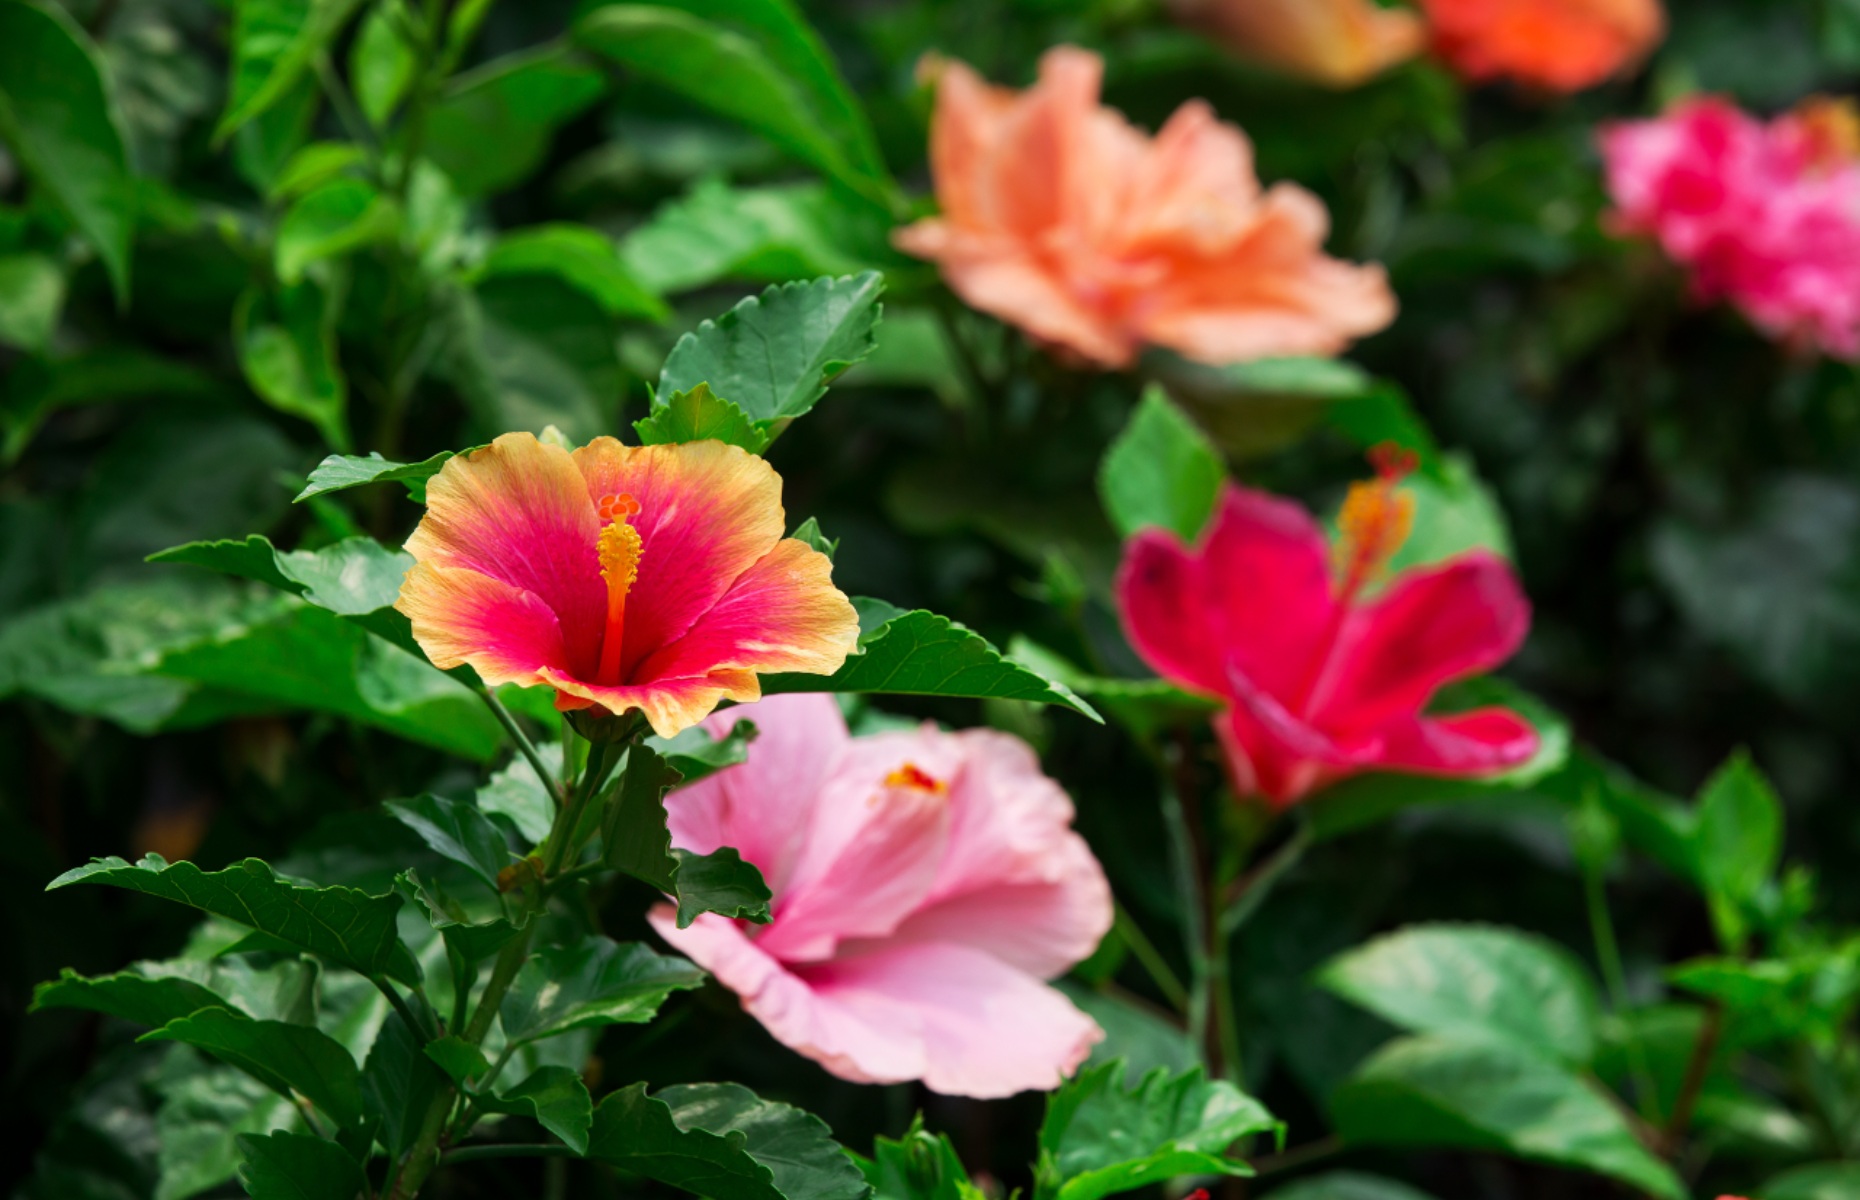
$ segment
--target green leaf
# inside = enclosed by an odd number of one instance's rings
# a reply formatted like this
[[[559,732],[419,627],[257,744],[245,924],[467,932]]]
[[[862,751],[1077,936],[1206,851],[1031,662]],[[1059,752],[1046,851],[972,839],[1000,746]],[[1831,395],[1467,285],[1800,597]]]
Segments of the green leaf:
[[[307,73],[276,103],[240,128],[232,139],[232,160],[236,170],[255,189],[269,196],[282,173],[296,155],[309,141],[322,104],[321,89],[316,79]]]
[[[502,191],[528,178],[546,157],[555,130],[594,104],[606,87],[602,73],[567,46],[552,43],[493,60],[452,80],[428,117],[426,154],[450,177],[460,195],[471,198]]]
[[[251,857],[218,872],[205,872],[190,862],[169,863],[152,853],[133,866],[119,857],[102,858],[63,873],[46,886],[48,891],[78,883],[107,884],[186,904],[249,926],[367,976],[386,975],[412,985],[421,981],[418,970],[396,933],[396,917],[402,902],[398,895],[375,896],[347,887],[303,888],[279,880],[266,863]]]
[[[488,437],[515,429],[539,432],[553,424],[577,445],[612,429],[624,380],[616,348],[617,322],[594,300],[555,276],[529,274],[488,277],[458,294],[449,315],[449,338],[453,349],[445,367],[471,406],[475,429]]]
[[[486,921],[474,921],[461,905],[443,892],[436,883],[423,880],[417,872],[411,869],[396,876],[397,886],[420,905],[434,929],[439,932],[446,944],[449,956],[455,956],[467,966],[489,960],[522,931],[507,918],[499,917]]]
[[[162,1100],[154,1125],[159,1175],[152,1200],[179,1200],[215,1189],[233,1180],[244,1157],[236,1141],[239,1134],[262,1135],[299,1126],[301,1117],[295,1104],[234,1067],[221,1064],[187,1047],[167,1047],[161,1069],[148,1083]]]
[[[717,771],[746,761],[749,744],[759,735],[754,722],[745,719],[736,721],[729,732],[721,739],[713,738],[703,726],[694,726],[669,739],[651,736],[646,739],[648,745],[665,759],[669,766],[679,773],[681,785],[686,786]]]
[[[1145,1076],[1133,1090],[1123,1088],[1124,1065],[1115,1061],[1081,1071],[1050,1096],[1040,1134],[1039,1192],[1056,1200],[1091,1200],[1192,1174],[1252,1175],[1250,1166],[1226,1155],[1240,1138],[1270,1132],[1282,1138],[1282,1125],[1257,1101],[1225,1081],[1210,1081],[1199,1067],[1175,1076],[1162,1067]]]
[[[414,798],[386,802],[385,807],[396,819],[416,832],[435,853],[464,866],[493,892],[498,892],[498,875],[513,859],[504,834],[485,815],[472,805],[426,793]]]
[[[418,463],[406,464],[389,461],[374,451],[365,456],[329,455],[311,472],[306,486],[294,499],[297,503],[320,495],[377,482],[402,482],[413,499],[424,502],[426,484],[454,454],[447,450]],[[484,447],[477,446],[458,453],[468,453]]]
[[[56,329],[66,296],[66,277],[59,263],[47,255],[35,253],[0,254],[0,342],[43,355]]]
[[[1106,1038],[1094,1047],[1086,1065],[1093,1067],[1120,1060],[1125,1071],[1120,1085],[1129,1090],[1138,1087],[1145,1076],[1160,1068],[1173,1075],[1201,1066],[1201,1056],[1192,1038],[1177,1024],[1144,1003],[1114,991],[1098,991],[1067,978],[1053,985],[1103,1029]]]
[[[215,130],[214,141],[219,144],[240,127],[282,100],[308,72],[317,54],[325,50],[341,31],[360,0],[237,0],[233,33],[233,65],[227,108]]]
[[[788,535],[803,542],[832,560],[836,555],[841,540],[826,537],[816,518],[810,516]]]
[[[587,1156],[713,1200],[863,1200],[870,1192],[859,1171],[818,1118],[792,1107],[762,1099],[736,1084],[700,1084],[669,1087],[650,1097],[641,1082],[608,1095],[596,1109]]]
[[[1098,492],[1117,532],[1126,539],[1147,526],[1166,529],[1188,544],[1194,542],[1213,510],[1226,475],[1223,457],[1193,420],[1172,403],[1160,386],[1149,387],[1125,427],[1108,449],[1099,470]]]
[[[639,5],[610,5],[598,9],[579,20],[572,30],[574,41],[623,65],[639,75],[763,136],[777,147],[883,209],[891,202],[892,186],[870,168],[850,161],[840,144],[812,118],[806,93],[753,41],[724,26],[677,10]]]
[[[1429,1195],[1402,1183],[1381,1177],[1352,1171],[1333,1171],[1297,1181],[1268,1193],[1264,1200],[1434,1200]]]
[[[448,1034],[426,1044],[422,1052],[452,1079],[455,1084],[461,1086],[487,1072],[491,1063],[477,1046],[456,1035]]]
[[[586,1154],[593,1117],[593,1103],[589,1090],[579,1074],[568,1067],[552,1065],[538,1068],[520,1083],[490,1096],[480,1096],[478,1103],[484,1110],[528,1117],[535,1120],[579,1154]]]
[[[679,862],[672,857],[670,835],[663,800],[667,791],[681,782],[680,774],[650,747],[637,744],[629,748],[618,792],[603,812],[602,838],[606,865],[634,876],[666,893],[674,891]]]
[[[1046,678],[1057,681],[1111,715],[1118,722],[1145,736],[1166,728],[1203,726],[1221,709],[1221,701],[1184,690],[1161,678],[1136,679],[1112,678],[1092,675],[1048,648],[1017,634],[1009,643],[1007,657]]]
[[[57,980],[42,982],[35,987],[29,1011],[56,1008],[91,1010],[156,1028],[205,1008],[227,1006],[227,1000],[205,986],[181,976],[152,976],[136,969],[99,977],[84,977],[65,967]]]
[[[687,928],[701,913],[712,912],[733,919],[746,919],[758,924],[771,921],[770,904],[773,896],[757,867],[742,860],[734,848],[722,847],[708,855],[697,855],[682,849],[673,849],[672,854],[679,864],[674,879],[678,928]]]
[[[401,223],[397,206],[368,181],[340,175],[312,188],[289,206],[278,224],[274,250],[277,275],[286,288],[301,282],[308,267],[326,259],[343,257],[365,246],[394,239]]]
[[[1542,1056],[1496,1041],[1463,1041],[1443,1036],[1400,1038],[1376,1053],[1333,1097],[1331,1109],[1335,1127],[1347,1144],[1440,1147],[1508,1153],[1521,1158],[1585,1170],[1620,1180],[1666,1200],[1685,1200],[1686,1191],[1668,1167],[1643,1148],[1614,1102],[1586,1081]]]
[[[1697,809],[1696,847],[1699,880],[1708,897],[1720,938],[1728,948],[1741,949],[1748,932],[1747,913],[1774,872],[1781,856],[1784,816],[1780,801],[1766,779],[1744,753],[1738,753],[1708,780],[1701,792]]]
[[[719,319],[706,321],[679,341],[667,358],[659,380],[658,396],[671,397],[705,383],[757,423],[791,420],[811,410],[835,375],[868,355],[876,345],[874,332],[881,314],[882,277],[873,271],[861,275],[791,283],[768,288],[758,297],[747,297]]]
[[[1860,1164],[1843,1162],[1812,1165],[1794,1168],[1774,1178],[1753,1193],[1765,1200],[1849,1200],[1860,1193]]]
[[[862,608],[859,650],[834,675],[776,674],[762,677],[764,694],[795,692],[852,692],[1013,699],[1063,706],[1102,724],[1095,710],[1065,685],[1003,655],[980,636],[947,618],[922,610],[903,612],[882,603],[857,599],[854,606]]]
[[[348,1050],[318,1029],[284,1022],[252,1019],[224,1008],[209,1008],[173,1021],[142,1036],[142,1041],[178,1041],[197,1047],[242,1070],[284,1095],[296,1091],[343,1127],[357,1126],[364,1120],[360,1073]]]
[[[304,281],[271,295],[248,290],[234,309],[233,336],[243,374],[255,393],[274,409],[309,420],[329,444],[341,451],[349,446],[346,419],[346,383],[337,355],[335,294],[312,281]]]
[[[302,598],[337,615],[357,619],[358,623],[407,648],[417,650],[417,646],[391,622],[372,619],[396,603],[402,580],[414,561],[403,551],[391,550],[368,537],[352,537],[314,551],[278,552],[263,535],[252,534],[242,541],[226,540],[187,543],[149,556],[149,562],[190,565],[266,584]]]
[[[447,1078],[434,1061],[423,1052],[422,1041],[397,1014],[390,1015],[382,1025],[370,1049],[360,1078],[368,1118],[377,1123],[379,1140],[391,1158],[397,1158],[418,1140],[423,1122],[431,1106],[447,1085]]]
[[[324,141],[309,144],[296,151],[280,169],[269,186],[267,198],[274,201],[293,198],[365,164],[368,158],[363,148],[353,143]]]
[[[557,1036],[575,1029],[649,1022],[673,991],[693,989],[703,984],[704,973],[684,959],[659,955],[643,945],[594,936],[571,946],[544,948],[522,967],[500,1006],[504,1034],[515,1043]]]
[[[590,297],[612,316],[662,321],[670,314],[661,298],[637,281],[621,259],[614,241],[594,228],[568,223],[555,223],[528,227],[500,236],[480,268],[480,276],[543,274],[554,276]]]
[[[517,754],[478,791],[476,797],[477,806],[484,814],[501,814],[510,820],[530,845],[540,845],[548,836],[554,819],[555,803],[525,756]],[[559,776],[561,768],[561,743],[543,743],[535,747],[544,766]]]
[[[252,1200],[351,1200],[367,1191],[362,1167],[339,1144],[316,1136],[281,1131],[268,1136],[238,1135],[237,1143],[243,1158],[238,1174]]]
[[[875,1190],[877,1200],[982,1200],[985,1194],[973,1184],[946,1135],[930,1133],[923,1129],[921,1114],[902,1138],[896,1141],[882,1137],[875,1139],[872,1159],[862,1163],[867,1180]]]
[[[351,49],[349,77],[357,103],[371,124],[378,128],[384,128],[417,77],[419,64],[416,50],[404,40],[399,31],[411,22],[411,14],[402,0],[380,0],[364,18]]]
[[[1599,1001],[1586,969],[1560,946],[1538,937],[1494,926],[1434,924],[1412,926],[1376,939],[1331,960],[1316,977],[1324,987],[1410,1032],[1451,1034],[1460,1039],[1487,1038],[1575,1065],[1586,1065],[1595,1054]]]
[[[1485,549],[1507,558],[1513,557],[1508,523],[1493,491],[1477,475],[1469,461],[1455,454],[1441,458],[1436,473],[1416,473],[1402,485],[1414,499],[1413,532],[1389,560],[1385,570],[1393,574],[1414,567],[1434,564],[1473,549]]]
[[[765,450],[772,436],[771,432],[749,419],[737,405],[713,394],[709,384],[699,383],[689,390],[677,392],[664,404],[655,404],[651,414],[633,425],[641,445],[693,442],[712,439],[738,446],[758,455]]]
[[[890,218],[868,204],[851,201],[840,190],[816,183],[737,188],[713,177],[700,180],[687,195],[662,205],[642,224],[626,233],[619,243],[619,254],[633,277],[659,294],[682,292],[730,279],[769,283],[851,274],[895,260],[887,240]],[[890,327],[884,349],[889,349],[898,331]]]
[[[35,0],[0,0],[0,134],[29,175],[68,215],[105,264],[120,306],[127,304],[130,284],[130,254],[138,205],[135,181],[128,162],[122,123],[111,97],[101,59],[89,37],[60,7]]]

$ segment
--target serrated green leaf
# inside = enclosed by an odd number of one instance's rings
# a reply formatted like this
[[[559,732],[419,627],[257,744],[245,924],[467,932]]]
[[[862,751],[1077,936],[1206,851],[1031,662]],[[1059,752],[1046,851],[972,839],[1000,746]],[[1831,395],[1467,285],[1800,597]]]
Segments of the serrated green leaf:
[[[306,1134],[279,1132],[264,1137],[241,1133],[236,1139],[243,1158],[238,1174],[252,1200],[351,1200],[367,1191],[363,1169],[347,1151],[333,1141]]]
[[[1013,699],[1063,706],[1102,724],[1102,717],[1067,686],[1003,655],[983,638],[950,619],[922,610],[901,612],[887,605],[885,619],[860,637],[860,651],[832,676],[776,674],[762,677],[764,694],[795,692],[852,692]],[[866,612],[884,612],[869,608],[862,612],[862,629],[866,623]]]
[[[0,134],[32,180],[63,209],[103,261],[120,305],[128,304],[131,250],[138,204],[135,180],[130,168],[122,122],[113,103],[101,58],[90,38],[61,7],[32,0],[0,0]]]
[[[564,222],[525,227],[499,237],[479,269],[482,276],[540,273],[555,276],[596,301],[612,316],[661,321],[670,314],[663,301],[634,278],[621,259],[616,244],[606,235],[591,227]]]
[[[1542,938],[1495,926],[1434,924],[1412,926],[1374,940],[1333,959],[1317,974],[1317,981],[1332,992],[1411,1032],[1449,1034],[1461,1039],[1487,1038],[1578,1066],[1588,1064],[1595,1052],[1600,1006],[1596,988],[1583,965],[1562,948]]]
[[[649,1022],[672,992],[701,986],[706,974],[682,958],[663,956],[638,943],[620,943],[596,935],[574,945],[541,949],[522,967],[501,1005],[500,1014],[505,1035],[514,1042],[536,1041],[578,1029],[623,1023],[633,1024]]]
[[[505,917],[474,921],[464,908],[441,890],[436,883],[427,882],[415,871],[409,870],[396,877],[397,886],[419,904],[433,927],[441,934],[451,955],[455,955],[468,966],[490,959],[522,931]]]
[[[1666,1200],[1685,1200],[1686,1191],[1672,1171],[1642,1146],[1614,1102],[1581,1078],[1543,1056],[1497,1041],[1461,1041],[1446,1036],[1399,1038],[1374,1055],[1333,1097],[1330,1113],[1346,1144],[1438,1147],[1504,1152],[1526,1159],[1585,1170],[1620,1180]]]
[[[416,832],[433,851],[464,866],[494,893],[498,891],[498,875],[513,859],[504,834],[475,806],[426,793],[414,798],[390,801],[384,806],[396,819]]]
[[[294,498],[294,502],[301,502],[316,496],[376,482],[400,482],[406,485],[409,495],[415,500],[424,502],[426,484],[455,453],[448,450],[417,463],[406,464],[389,461],[374,451],[365,456],[330,455],[311,471],[305,488]],[[484,447],[478,446],[459,452],[468,454]]]
[[[1046,1116],[1040,1131],[1040,1193],[1058,1200],[1093,1200],[1189,1174],[1252,1175],[1249,1165],[1226,1156],[1230,1147],[1243,1137],[1269,1132],[1282,1136],[1282,1127],[1260,1103],[1227,1082],[1208,1080],[1200,1067],[1174,1076],[1163,1067],[1149,1073],[1133,1090],[1123,1088],[1124,1064],[1113,1062],[1080,1071],[1049,1097]]]
[[[762,1099],[736,1084],[700,1084],[669,1087],[649,1097],[642,1082],[608,1095],[595,1110],[587,1156],[714,1200],[863,1200],[870,1192],[859,1171],[819,1119],[796,1108]]]
[[[302,888],[278,879],[267,864],[251,857],[218,872],[205,872],[190,862],[169,863],[152,853],[133,866],[119,857],[102,858],[62,874],[46,886],[49,891],[81,882],[107,884],[186,904],[246,925],[368,976],[387,975],[412,985],[420,982],[419,972],[396,934],[396,917],[402,902],[398,895],[374,896],[348,887]]]
[[[304,280],[270,295],[254,290],[244,293],[234,311],[233,336],[242,371],[254,392],[274,409],[310,421],[330,445],[341,451],[348,448],[346,381],[337,358],[335,296],[315,281]]]
[[[242,1070],[282,1094],[300,1093],[342,1127],[359,1125],[364,1118],[360,1073],[348,1050],[318,1029],[284,1022],[253,1019],[224,1008],[208,1008],[171,1022],[142,1036],[142,1041],[177,1041],[197,1047]]]
[[[593,1104],[590,1092],[578,1073],[567,1067],[552,1065],[538,1068],[520,1083],[478,1100],[479,1106],[488,1111],[531,1117],[578,1153],[586,1154],[593,1117]]]
[[[619,788],[603,814],[602,834],[605,863],[670,894],[679,863],[672,857],[670,834],[663,802],[666,792],[681,781],[679,773],[651,748],[637,743],[629,748]]]
[[[758,731],[753,721],[738,720],[723,738],[715,738],[701,725],[692,727],[669,739],[651,736],[646,739],[648,745],[663,757],[669,766],[680,774],[680,786],[686,786],[717,771],[746,761],[749,744],[757,737]]]
[[[677,392],[663,404],[655,404],[650,416],[634,423],[634,429],[641,445],[652,445],[717,440],[760,454],[770,442],[770,433],[747,417],[737,405],[713,394],[708,384],[700,383],[688,391]]]
[[[902,1138],[896,1141],[882,1137],[875,1139],[872,1159],[860,1162],[867,1180],[874,1189],[877,1200],[982,1200],[985,1194],[973,1184],[947,1136],[923,1130],[921,1114]]]
[[[673,849],[672,854],[679,864],[674,879],[678,928],[687,928],[701,913],[712,912],[733,919],[746,919],[756,923],[766,923],[771,920],[770,905],[773,896],[757,867],[742,860],[734,848],[722,847],[708,855],[697,855],[682,849]]]
[[[1125,539],[1150,526],[1170,531],[1187,544],[1195,541],[1214,508],[1227,472],[1221,454],[1191,418],[1174,405],[1160,387],[1149,387],[1125,427],[1107,450],[1098,475],[1098,492],[1115,529]]]
[[[479,1047],[455,1035],[449,1034],[427,1043],[421,1051],[460,1087],[487,1072],[490,1067],[490,1062]]]
[[[873,351],[884,280],[876,271],[859,275],[792,283],[768,288],[758,297],[745,298],[728,313],[683,336],[666,359],[657,393],[668,398],[704,383],[757,423],[791,420],[808,412],[824,393],[829,380]]]
[[[447,1085],[446,1077],[437,1064],[423,1053],[422,1041],[397,1014],[388,1016],[371,1046],[359,1079],[367,1116],[376,1126],[379,1139],[391,1158],[398,1158],[419,1138],[421,1126],[434,1100]]]
[[[204,1008],[228,1006],[228,1000],[201,984],[178,976],[151,976],[134,969],[100,977],[85,977],[66,967],[57,979],[36,985],[29,1011],[56,1008],[72,1008],[99,1012],[155,1028]]]
[[[315,59],[337,36],[361,0],[240,0],[236,7],[233,31],[233,61],[227,108],[215,130],[213,139],[218,143],[286,97],[306,75]]]

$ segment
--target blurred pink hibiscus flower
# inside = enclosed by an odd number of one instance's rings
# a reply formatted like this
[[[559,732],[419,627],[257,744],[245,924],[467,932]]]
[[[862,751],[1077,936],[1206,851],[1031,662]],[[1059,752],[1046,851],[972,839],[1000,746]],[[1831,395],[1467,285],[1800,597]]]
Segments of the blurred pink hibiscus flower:
[[[1773,121],[1763,122],[1719,98],[1688,100],[1660,118],[1611,124],[1600,135],[1615,228],[1624,233],[1652,235],[1672,260],[1690,269],[1694,292],[1703,300],[1726,299],[1771,337],[1849,360],[1860,357],[1860,124],[1849,105],[1817,100]]]
[[[831,697],[810,694],[777,697],[711,717],[705,726],[720,737],[745,717],[760,729],[746,761],[672,794],[666,804],[675,845],[702,854],[730,845],[761,870],[774,896],[770,924],[758,926],[706,913],[682,931],[669,904],[649,915],[660,935],[716,976],[775,1037],[843,1078],[863,1082],[922,1081],[935,1092],[984,1098],[1055,1087],[1084,1060],[1103,1032],[1046,982],[1088,956],[1111,926],[1109,883],[1083,839],[1071,830],[1072,804],[1023,742],[990,730],[942,733],[931,727],[853,739]]]
[[[1260,188],[1248,139],[1199,100],[1183,105],[1152,140],[1098,101],[1103,62],[1089,51],[1060,46],[1041,58],[1039,82],[1024,92],[990,86],[964,64],[940,61],[930,157],[941,214],[896,231],[894,242],[906,252],[937,262],[948,285],[967,302],[1078,358],[1113,369],[1128,366],[1146,344],[1169,347],[1192,359],[1219,364],[1283,355],[1329,355],[1391,323],[1397,308],[1381,267],[1349,265],[1322,253],[1330,222],[1321,200],[1293,184]]]
[[[1539,737],[1523,717],[1495,706],[1435,717],[1423,711],[1440,686],[1499,666],[1518,649],[1529,627],[1529,606],[1509,566],[1495,554],[1474,550],[1439,565],[1403,571],[1375,596],[1362,595],[1405,539],[1412,516],[1412,497],[1397,488],[1405,467],[1384,455],[1378,479],[1354,486],[1339,519],[1341,536],[1333,554],[1318,523],[1299,505],[1264,493],[1228,486],[1200,542],[1191,549],[1163,530],[1142,530],[1127,546],[1116,587],[1124,625],[1139,654],[1165,678],[1226,703],[1215,724],[1236,791],[1282,808],[1335,780],[1373,769],[1451,777],[1485,775],[1521,765],[1536,752]]]

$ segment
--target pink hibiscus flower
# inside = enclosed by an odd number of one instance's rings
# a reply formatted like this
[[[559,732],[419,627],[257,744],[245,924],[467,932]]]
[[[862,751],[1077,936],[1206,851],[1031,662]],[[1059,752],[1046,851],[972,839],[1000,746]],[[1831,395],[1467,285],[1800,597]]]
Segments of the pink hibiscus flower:
[[[1701,300],[1727,299],[1769,336],[1847,359],[1860,358],[1860,128],[1850,108],[1821,100],[1766,124],[1718,98],[1689,100],[1658,119],[1617,123],[1604,128],[1600,137],[1617,230],[1653,236],[1672,260],[1690,269],[1694,291]]]
[[[988,730],[942,733],[933,728],[852,739],[831,697],[793,694],[714,716],[706,726],[721,736],[740,718],[752,719],[760,731],[746,761],[672,794],[667,803],[674,844],[700,854],[731,845],[761,870],[773,894],[773,921],[761,927],[707,913],[681,931],[669,904],[653,909],[651,923],[667,941],[711,972],[775,1037],[843,1078],[863,1082],[921,1080],[937,1092],[985,1098],[1054,1087],[1084,1060],[1103,1032],[1045,982],[1090,955],[1113,921],[1109,885],[1087,845],[1070,827],[1072,805],[1022,741]]]
[[[896,231],[894,242],[907,253],[938,262],[947,284],[965,300],[1077,358],[1108,367],[1127,367],[1145,345],[1167,346],[1200,361],[1226,363],[1279,355],[1332,354],[1391,323],[1397,307],[1381,267],[1348,265],[1322,253],[1330,222],[1321,200],[1290,183],[1261,189],[1248,139],[1199,100],[1183,105],[1153,139],[1098,102],[1103,62],[1091,52],[1062,46],[1042,56],[1039,81],[1024,93],[990,86],[960,62],[941,63],[931,138],[932,165],[941,214]]]
[[[718,441],[633,448],[605,436],[573,452],[512,432],[474,453],[451,458],[428,485],[426,514],[405,547],[415,559],[395,606],[411,620],[414,637],[435,665],[448,670],[469,663],[487,683],[553,686],[558,709],[639,710],[660,736],[671,736],[703,719],[723,699],[748,702],[760,698],[759,673],[797,671],[830,675],[857,645],[857,613],[830,581],[831,560],[799,540],[785,537],[780,478],[764,460]]]
[[[1489,552],[1472,551],[1443,564],[1402,572],[1374,597],[1363,594],[1407,535],[1413,499],[1397,487],[1403,469],[1386,462],[1382,477],[1354,487],[1340,517],[1341,536],[1333,557],[1321,527],[1300,506],[1265,493],[1228,486],[1200,543],[1190,549],[1164,530],[1143,530],[1128,544],[1116,585],[1124,626],[1139,654],[1162,675],[1187,688],[1220,698],[1228,706],[1215,720],[1235,789],[1283,808],[1330,782],[1370,769],[1448,776],[1477,776],[1521,765],[1535,753],[1539,740],[1530,725],[1509,709],[1488,708],[1442,716],[1424,715],[1426,705],[1441,685],[1497,667],[1515,652],[1528,630],[1529,606],[1506,562]]]

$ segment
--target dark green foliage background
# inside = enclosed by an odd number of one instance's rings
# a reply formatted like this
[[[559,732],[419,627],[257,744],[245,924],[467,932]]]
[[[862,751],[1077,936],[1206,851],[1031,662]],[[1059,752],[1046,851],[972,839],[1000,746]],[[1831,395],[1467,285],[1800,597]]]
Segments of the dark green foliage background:
[[[1734,749],[1747,747],[1787,806],[1789,856],[1814,871],[1827,927],[1860,924],[1860,478],[1860,377],[1851,366],[1789,356],[1723,309],[1695,307],[1657,253],[1603,234],[1594,125],[1706,89],[1770,112],[1860,77],[1860,7],[1851,0],[1672,0],[1672,36],[1641,76],[1562,101],[1499,89],[1469,94],[1434,66],[1416,63],[1352,93],[1322,92],[1237,63],[1135,0],[815,0],[806,6],[871,116],[886,163],[914,195],[924,192],[927,95],[912,79],[917,58],[932,48],[1020,85],[1045,47],[1072,40],[1108,55],[1107,100],[1150,127],[1198,95],[1254,137],[1263,178],[1299,180],[1330,203],[1338,255],[1387,263],[1403,315],[1350,357],[1403,390],[1442,446],[1465,455],[1501,503],[1537,619],[1510,676],[1567,716],[1579,743],[1660,790],[1689,796]],[[397,544],[419,512],[390,485],[295,509],[288,501],[330,447],[315,424],[261,403],[240,371],[232,323],[253,270],[240,247],[264,243],[279,218],[251,181],[257,138],[211,141],[226,95],[228,16],[213,0],[75,0],[66,7],[102,46],[143,190],[127,304],[117,304],[104,265],[15,167],[0,171],[0,251],[44,253],[68,290],[50,344],[0,349],[0,1069],[1,1187],[27,1197],[152,1197],[152,1099],[139,1068],[160,1051],[82,1012],[24,1013],[33,984],[69,966],[93,975],[179,950],[194,914],[102,888],[41,893],[50,877],[91,857],[175,844],[208,868],[255,854],[326,882],[377,883],[425,851],[378,816],[382,801],[425,791],[462,794],[483,776],[474,765],[381,727],[207,684],[181,693],[130,668],[172,631],[207,627],[242,594],[185,567],[145,565],[147,554],[188,540],[265,533],[279,546],[315,547],[358,529]],[[840,545],[835,575],[843,590],[950,615],[1005,646],[1016,634],[1138,674],[1103,597],[1117,544],[1094,499],[1093,473],[1140,391],[1132,377],[1074,374],[953,303],[928,268],[889,251],[883,217],[819,186],[804,165],[657,82],[585,59],[586,94],[548,128],[521,112],[460,111],[428,129],[428,149],[467,191],[466,237],[569,221],[624,239],[682,197],[787,183],[816,192],[770,194],[790,233],[757,231],[738,214],[684,242],[665,236],[643,261],[667,293],[663,322],[651,297],[602,305],[553,279],[519,273],[477,285],[480,327],[458,314],[456,282],[410,299],[381,246],[355,252],[337,330],[353,447],[409,461],[482,441],[507,423],[556,421],[575,438],[627,428],[677,334],[770,282],[880,268],[888,284],[879,351],[772,446],[791,523],[811,514]],[[1416,921],[1474,919],[1524,927],[1592,956],[1567,819],[1573,797],[1550,790],[1415,812],[1315,848],[1240,938],[1236,957],[1250,1083],[1302,1144],[1324,1134],[1324,1098],[1389,1029],[1309,984],[1310,970],[1371,934]],[[841,1083],[775,1044],[716,987],[674,1001],[659,1024],[609,1030],[597,1050],[614,1083],[731,1079],[821,1114],[852,1149],[903,1132],[920,1106],[976,1173],[1025,1186],[1039,1103],[976,1104]],[[1063,711],[1002,703],[883,701],[890,711],[1019,731],[1044,749],[1129,909],[1168,948],[1179,942],[1151,771],[1129,738]],[[1328,505],[1361,469],[1360,448],[1324,423],[1321,404],[1257,391],[1219,396],[1199,411],[1244,480]],[[1628,854],[1611,880],[1632,995],[1659,997],[1664,965],[1713,950],[1712,921],[1694,889],[1644,855]],[[1405,1178],[1445,1199],[1597,1196],[1594,1179],[1480,1154],[1358,1152],[1349,1164]],[[1728,1125],[1711,1132],[1698,1195],[1747,1187],[1805,1155]],[[558,39],[576,11],[558,0],[508,0],[492,8],[466,66]],[[519,1161],[443,1175],[435,1195],[535,1195],[539,1168]],[[647,888],[627,883],[603,896],[607,933],[642,937]],[[1844,1123],[1817,1136],[1860,1149],[1850,1074],[1825,1084]],[[978,388],[944,342],[937,311],[977,350]],[[721,227],[744,235],[743,252],[706,270]],[[390,377],[418,356],[414,386],[390,401]],[[344,136],[326,105],[312,116],[320,137]],[[619,1194],[590,1172],[576,1194]]]

